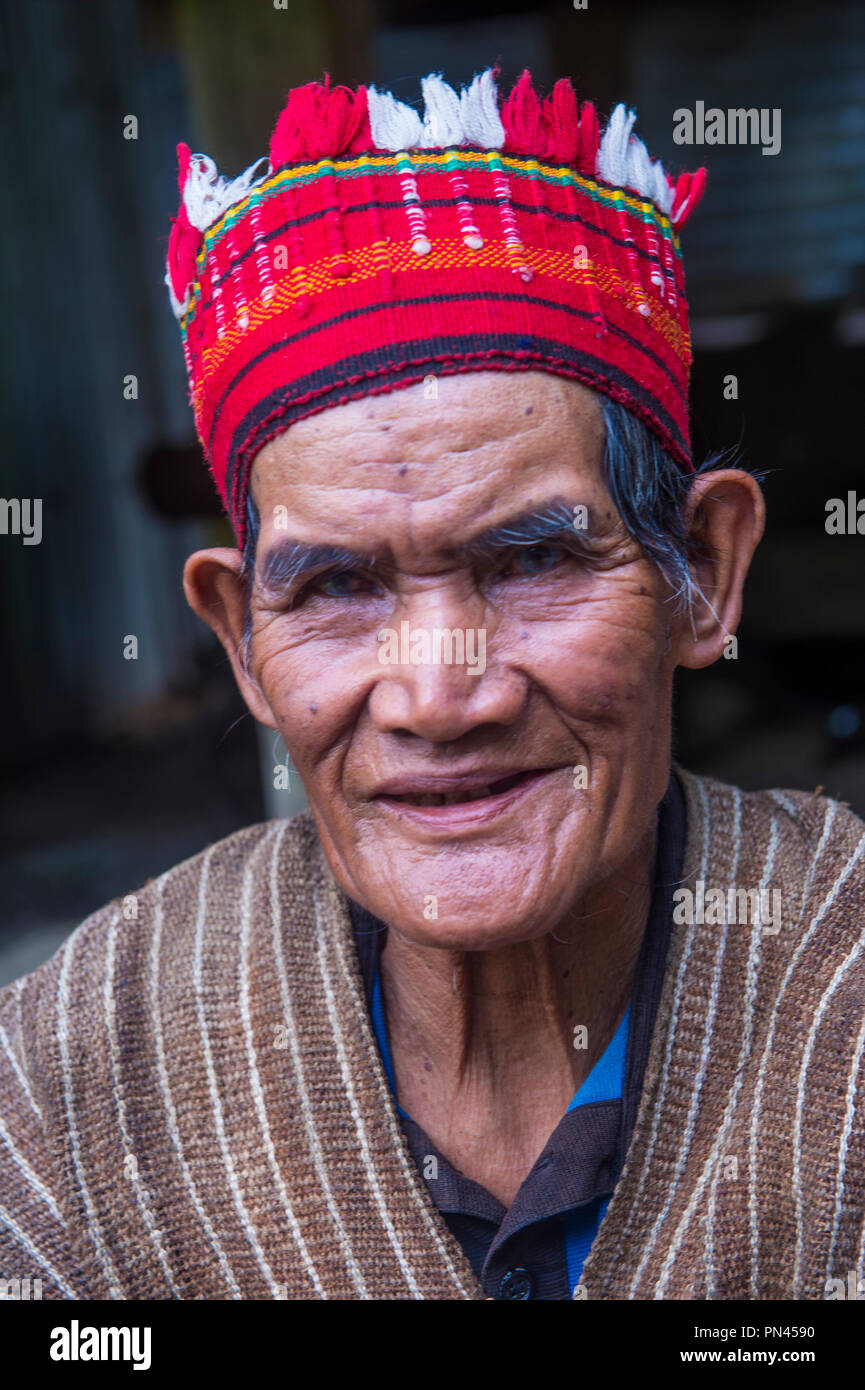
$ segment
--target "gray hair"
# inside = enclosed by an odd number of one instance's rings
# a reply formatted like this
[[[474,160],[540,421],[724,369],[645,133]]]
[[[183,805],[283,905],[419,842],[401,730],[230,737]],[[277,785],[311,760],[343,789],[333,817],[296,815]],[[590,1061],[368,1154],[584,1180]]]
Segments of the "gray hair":
[[[713,452],[690,474],[684,472],[649,429],[631,410],[606,396],[601,396],[605,433],[603,468],[605,483],[625,527],[668,582],[675,614],[691,613],[695,596],[700,592],[691,567],[704,552],[686,530],[684,507],[694,477],[722,466],[735,466],[736,449]],[[239,650],[239,660],[247,675],[252,633],[251,603],[260,517],[250,490],[247,494],[247,523],[240,576],[246,587],[247,602],[244,629]]]

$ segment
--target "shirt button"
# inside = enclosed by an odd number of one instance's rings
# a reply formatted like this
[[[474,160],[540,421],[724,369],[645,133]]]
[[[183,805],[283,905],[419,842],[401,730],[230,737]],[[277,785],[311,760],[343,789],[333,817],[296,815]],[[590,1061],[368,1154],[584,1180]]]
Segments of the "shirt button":
[[[502,1279],[499,1292],[500,1298],[508,1300],[528,1300],[533,1297],[535,1285],[534,1280],[529,1271],[522,1267],[518,1267],[507,1272]]]

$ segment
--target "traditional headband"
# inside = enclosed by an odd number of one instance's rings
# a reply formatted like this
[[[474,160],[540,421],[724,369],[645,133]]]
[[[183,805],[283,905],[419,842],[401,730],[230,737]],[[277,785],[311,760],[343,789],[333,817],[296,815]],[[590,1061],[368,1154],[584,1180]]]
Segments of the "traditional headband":
[[[602,135],[593,104],[578,101],[569,80],[562,78],[542,101],[526,70],[501,105],[491,68],[458,94],[437,75],[423,79],[424,115],[373,86],[356,89],[311,83],[290,92],[272,137],[267,167],[259,160],[232,182],[220,177],[211,159],[178,145],[181,205],[170,236],[166,281],[181,330],[197,433],[239,541],[244,541],[249,466],[263,445],[294,422],[321,410],[438,375],[481,370],[541,370],[576,379],[621,402],[641,418],[684,470],[692,469],[688,423],[689,331],[678,232],[704,192],[705,169],[671,179],[632,131],[636,113],[617,105]]]

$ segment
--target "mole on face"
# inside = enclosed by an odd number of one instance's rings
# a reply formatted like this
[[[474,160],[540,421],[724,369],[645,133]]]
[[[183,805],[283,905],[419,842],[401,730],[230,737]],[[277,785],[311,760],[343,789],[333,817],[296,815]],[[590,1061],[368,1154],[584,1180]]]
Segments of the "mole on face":
[[[408,469],[408,465],[404,463],[399,466],[398,471],[398,475],[402,477],[407,473]]]
[[[533,412],[533,406],[529,406],[525,408],[524,413],[526,415],[531,415]]]

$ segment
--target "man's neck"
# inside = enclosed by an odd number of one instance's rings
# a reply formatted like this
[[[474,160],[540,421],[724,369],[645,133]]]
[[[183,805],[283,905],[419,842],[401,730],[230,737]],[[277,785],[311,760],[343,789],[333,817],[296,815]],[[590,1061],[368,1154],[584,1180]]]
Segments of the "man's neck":
[[[481,1183],[508,1206],[572,1098],[608,1045],[627,1008],[650,906],[656,835],[654,828],[617,873],[591,892],[543,937],[486,951],[457,951],[418,946],[391,929],[380,962],[389,1038],[399,1102],[459,1170]]]

